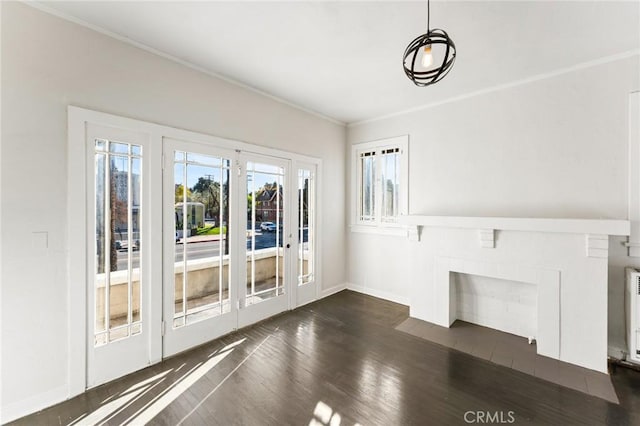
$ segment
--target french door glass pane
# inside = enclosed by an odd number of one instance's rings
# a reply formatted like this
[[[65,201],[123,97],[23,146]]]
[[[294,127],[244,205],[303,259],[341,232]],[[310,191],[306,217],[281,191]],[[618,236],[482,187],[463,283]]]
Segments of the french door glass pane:
[[[298,233],[299,250],[298,251],[298,285],[302,285],[313,281],[313,266],[314,254],[313,250],[314,236],[314,226],[313,217],[315,197],[312,174],[311,170],[298,169],[298,220],[299,224]]]
[[[96,301],[95,320],[95,334],[104,333],[107,328],[104,305],[106,282],[105,270],[106,262],[105,254],[109,252],[107,248],[105,222],[105,205],[106,201],[105,186],[105,174],[106,154],[95,153],[95,215],[96,232],[95,241],[96,245],[95,250],[96,255],[95,268],[95,288],[96,292],[95,297]],[[96,146],[106,143],[103,141],[96,141]],[[100,343],[105,343],[102,334],[100,334]]]
[[[140,236],[141,183],[142,169],[141,157],[143,148],[136,145],[99,139],[95,141],[95,167],[94,171],[95,193],[95,223],[96,227],[95,248],[96,252],[95,285],[95,313],[94,344],[100,345],[136,334],[141,333],[140,292],[140,261],[141,257]]]
[[[284,294],[284,283],[285,271],[283,246],[284,190],[283,186],[284,176],[284,168],[268,164],[247,162],[247,283],[245,304],[249,305]]]
[[[131,164],[132,176],[137,176],[131,180],[132,194],[130,215],[131,219],[131,238],[132,242],[131,249],[131,273],[132,289],[131,302],[132,306],[131,313],[131,321],[137,324],[140,320],[141,300],[140,273],[141,263],[140,264],[141,253],[145,250],[141,245],[140,233],[141,225],[141,203],[140,196],[142,189],[141,175],[142,163],[140,158],[132,157]],[[132,153],[140,149],[135,144],[132,148]]]
[[[207,318],[230,312],[229,275],[229,238],[230,160],[218,157],[188,152],[176,151],[174,155],[174,220],[175,230],[174,295],[174,317],[173,326],[178,327]]]

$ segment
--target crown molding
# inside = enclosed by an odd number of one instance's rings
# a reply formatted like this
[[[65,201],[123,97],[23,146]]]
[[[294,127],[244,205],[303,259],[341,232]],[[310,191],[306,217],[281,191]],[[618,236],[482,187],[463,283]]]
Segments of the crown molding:
[[[136,41],[127,37],[111,31],[50,7],[40,1],[19,0],[20,2],[33,8],[84,27],[153,54],[164,58],[194,70],[257,94],[311,115],[341,126],[346,126],[346,123],[313,110],[307,108],[243,83],[221,74],[217,73],[195,64]]]
[[[161,51],[149,46],[80,19],[50,7],[40,1],[19,0],[24,4],[49,14],[79,25],[169,60],[228,83],[314,116],[338,125],[350,128],[365,124],[411,113],[455,102],[490,93],[515,87],[573,72],[640,55],[640,48],[584,62],[571,66],[517,80],[507,83],[488,87],[438,101],[420,105],[375,117],[347,123],[307,108],[238,81],[200,66]]]
[[[640,48],[620,53],[577,64],[572,66],[558,69],[550,72],[538,74],[533,76],[503,84],[489,87],[449,98],[439,101],[425,104],[372,118],[349,123],[347,125],[349,128],[402,115],[419,111],[455,102],[490,93],[524,85],[569,73],[621,60],[640,55]]]

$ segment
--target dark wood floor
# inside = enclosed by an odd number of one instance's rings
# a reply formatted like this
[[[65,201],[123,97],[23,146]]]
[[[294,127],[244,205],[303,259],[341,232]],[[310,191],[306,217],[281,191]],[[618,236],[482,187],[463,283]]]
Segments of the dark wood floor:
[[[478,412],[502,415],[502,420],[509,421],[511,411],[516,424],[575,425],[640,425],[640,373],[618,367],[612,378],[621,404],[617,405],[398,331],[393,328],[409,316],[406,307],[349,291],[343,292],[237,332],[154,366],[92,390],[76,398],[15,422],[22,425],[99,423],[97,416],[108,424],[140,424],[146,412],[162,409],[149,424],[168,425],[310,425],[446,425],[465,424],[465,412],[468,420],[478,419]],[[188,387],[183,387],[194,374],[205,371],[204,375]]]

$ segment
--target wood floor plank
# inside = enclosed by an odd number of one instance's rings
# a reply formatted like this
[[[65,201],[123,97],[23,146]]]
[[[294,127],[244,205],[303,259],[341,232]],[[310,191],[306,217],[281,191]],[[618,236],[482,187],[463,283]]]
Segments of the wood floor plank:
[[[393,329],[408,318],[408,307],[348,291],[343,292],[239,331],[131,375],[91,390],[73,399],[14,422],[15,425],[38,425],[69,424],[84,413],[91,414],[133,392],[143,389],[136,398],[109,419],[108,424],[122,424],[133,416],[129,424],[138,425],[139,413],[149,413],[152,405],[159,410],[149,423],[155,425],[291,425],[328,424],[326,420],[343,425],[392,425],[465,424],[465,413],[513,413],[516,423],[562,425],[625,425],[640,424],[640,373],[619,368],[611,377],[621,403],[617,405],[425,340]],[[203,376],[187,387],[182,386],[193,372],[211,365]],[[239,341],[219,363],[207,362],[220,354],[225,347]],[[497,342],[494,354],[507,358],[509,354],[500,352],[503,343]],[[159,375],[163,377],[143,385],[139,384]],[[553,365],[537,366],[552,371]],[[471,335],[470,342],[482,342]]]

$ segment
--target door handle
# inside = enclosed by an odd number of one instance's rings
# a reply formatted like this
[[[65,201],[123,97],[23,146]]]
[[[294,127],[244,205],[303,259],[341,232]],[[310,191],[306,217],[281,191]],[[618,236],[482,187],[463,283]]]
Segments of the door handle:
[[[290,248],[290,244],[288,243],[286,246],[287,249]]]

